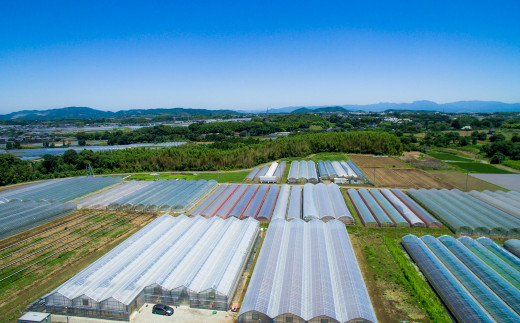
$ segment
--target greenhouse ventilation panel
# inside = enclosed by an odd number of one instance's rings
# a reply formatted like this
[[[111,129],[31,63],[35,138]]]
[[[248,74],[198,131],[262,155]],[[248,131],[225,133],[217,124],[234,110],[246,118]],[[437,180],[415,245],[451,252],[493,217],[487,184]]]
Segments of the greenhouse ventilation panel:
[[[208,219],[198,216],[191,219],[183,215],[175,217],[165,214],[152,222],[49,294],[44,297],[47,312],[66,315],[86,316],[110,319],[128,320],[131,313],[141,307],[145,302],[177,305],[188,302],[191,307],[221,310],[227,310],[237,287],[239,278],[250,255],[259,231],[258,221],[251,219],[241,221],[235,218],[225,220],[215,217]]]
[[[270,322],[274,319],[278,322],[296,322],[328,320],[330,322],[376,322],[376,317],[360,270],[344,224],[336,220],[325,222],[314,220],[307,222],[297,219],[290,222],[279,220],[272,221],[268,230],[239,313],[239,322],[245,323],[254,322]]]

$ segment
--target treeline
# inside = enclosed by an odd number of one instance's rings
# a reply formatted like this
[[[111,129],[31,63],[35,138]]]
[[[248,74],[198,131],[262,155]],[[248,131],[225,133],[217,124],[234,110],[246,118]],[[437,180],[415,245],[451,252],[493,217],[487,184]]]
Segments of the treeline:
[[[45,155],[42,161],[37,162],[23,161],[18,158],[5,154],[0,155],[0,184],[4,185],[39,179],[83,175],[86,164],[90,163],[97,174],[134,172],[163,171],[209,171],[248,168],[277,159],[288,157],[304,157],[312,153],[327,152],[367,153],[373,154],[396,155],[402,153],[402,145],[399,139],[394,135],[382,132],[361,131],[357,132],[330,132],[302,134],[274,140],[263,140],[234,138],[230,140],[209,145],[190,145],[162,149],[140,148],[108,151],[94,153],[87,149],[78,154],[73,150],[69,150],[62,156]]]
[[[80,145],[84,145],[87,140],[107,140],[107,144],[112,145],[118,144],[120,145],[146,142],[189,141],[219,141],[226,140],[226,138],[238,134],[242,137],[253,136],[261,136],[268,135],[275,132],[291,132],[309,129],[314,126],[324,129],[328,128],[330,124],[327,120],[319,116],[309,115],[284,115],[265,118],[254,117],[251,121],[241,122],[234,122],[230,121],[206,123],[202,122],[190,124],[188,127],[176,127],[164,125],[160,125],[152,127],[146,127],[139,129],[125,132],[120,130],[91,133],[80,132],[75,134]]]
[[[520,138],[518,135],[514,135],[511,140],[507,140],[502,134],[498,134],[494,136],[493,141],[490,137],[491,144],[484,144],[481,149],[481,152],[485,154],[485,156],[490,158],[490,162],[494,164],[498,164],[502,162],[507,159],[514,160],[520,160]]]

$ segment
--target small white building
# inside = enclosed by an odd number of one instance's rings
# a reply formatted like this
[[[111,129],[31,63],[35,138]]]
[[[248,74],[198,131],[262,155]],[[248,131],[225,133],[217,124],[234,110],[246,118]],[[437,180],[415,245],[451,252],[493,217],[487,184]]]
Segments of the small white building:
[[[28,312],[23,315],[23,316],[19,318],[17,322],[20,323],[32,323],[36,322],[41,323],[51,323],[51,314],[49,313],[32,312]]]

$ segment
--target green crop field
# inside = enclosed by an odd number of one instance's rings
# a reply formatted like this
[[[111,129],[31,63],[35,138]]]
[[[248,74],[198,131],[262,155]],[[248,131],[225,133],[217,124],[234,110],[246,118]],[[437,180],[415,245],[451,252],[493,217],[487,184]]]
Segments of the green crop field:
[[[520,161],[516,160],[505,160],[505,161],[501,163],[506,166],[511,167],[511,168],[520,170]]]
[[[349,159],[345,153],[333,152],[324,152],[322,153],[318,153],[310,156],[304,157],[299,157],[293,158],[295,157],[279,159],[281,160],[279,161],[285,161],[288,163],[292,162],[294,160],[311,160],[316,162],[320,160],[326,161],[327,160],[331,161],[335,160],[339,161],[340,160],[349,160]]]
[[[249,173],[251,171],[242,171],[238,172],[218,172],[193,173],[177,174],[159,174],[159,176],[155,175],[145,174],[136,174],[132,175],[127,179],[140,180],[146,180],[167,179],[183,179],[190,180],[192,179],[199,180],[203,179],[208,180],[216,180],[220,182],[243,182],[245,178]]]
[[[427,153],[427,154],[433,157],[442,161],[446,160],[449,161],[453,161],[470,162],[473,160],[468,158],[458,156],[454,154],[442,152],[435,151],[431,151]]]
[[[493,166],[493,165],[474,162],[446,162],[451,165],[459,168],[463,170],[468,171],[471,173],[479,173],[500,174],[513,174],[512,172]]]

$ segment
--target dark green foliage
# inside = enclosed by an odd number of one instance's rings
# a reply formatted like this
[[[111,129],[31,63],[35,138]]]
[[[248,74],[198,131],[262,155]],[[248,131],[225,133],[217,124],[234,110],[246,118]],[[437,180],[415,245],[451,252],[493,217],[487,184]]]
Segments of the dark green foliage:
[[[505,155],[500,152],[496,152],[491,158],[490,160],[491,164],[498,164],[502,163],[505,159]]]
[[[34,179],[38,179],[82,175],[86,166],[89,162],[95,170],[96,174],[105,173],[146,172],[159,170],[164,171],[209,171],[247,168],[278,159],[290,157],[304,157],[314,153],[329,152],[369,153],[373,154],[396,155],[402,153],[402,145],[396,136],[382,132],[360,131],[358,132],[330,132],[302,134],[278,139],[261,141],[251,138],[235,138],[209,145],[190,145],[161,149],[141,148],[107,151],[95,153],[89,150],[83,150],[78,154],[67,152],[61,156],[45,155],[42,162],[35,162],[23,161],[10,155],[0,155],[5,162],[0,163],[1,185],[11,184]]]

